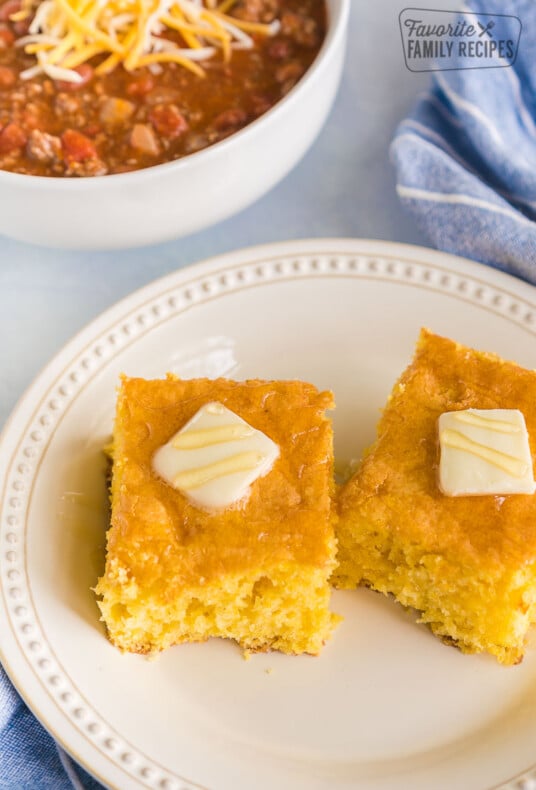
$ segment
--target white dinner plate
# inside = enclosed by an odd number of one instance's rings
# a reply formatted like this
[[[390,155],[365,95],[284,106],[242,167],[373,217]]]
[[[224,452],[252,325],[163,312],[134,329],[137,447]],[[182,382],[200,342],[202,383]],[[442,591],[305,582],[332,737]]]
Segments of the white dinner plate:
[[[155,661],[120,653],[107,642],[91,588],[102,569],[107,513],[103,446],[110,435],[119,373],[157,378],[169,370],[184,376],[300,378],[335,391],[335,454],[340,465],[358,457],[373,437],[379,412],[393,383],[410,358],[421,326],[536,368],[536,292],[530,286],[491,269],[427,249],[358,240],[314,240],[247,249],[180,271],[141,289],[98,318],[62,350],[26,393],[4,431],[0,444],[0,583],[0,654],[7,672],[35,714],[62,745],[104,784],[118,788],[241,790],[474,790],[536,787],[536,639],[519,667],[503,667],[487,656],[467,656],[443,644],[393,601],[365,589],[334,593],[332,605],[345,618],[319,658],[260,654],[245,662],[235,644],[218,640],[172,648]]]

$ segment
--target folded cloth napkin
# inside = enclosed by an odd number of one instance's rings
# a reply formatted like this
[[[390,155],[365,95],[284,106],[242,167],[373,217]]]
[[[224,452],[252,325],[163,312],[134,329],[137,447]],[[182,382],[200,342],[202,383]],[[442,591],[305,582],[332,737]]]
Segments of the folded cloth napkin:
[[[536,283],[536,60],[534,53],[536,38],[536,3],[532,0],[470,0],[466,10],[475,13],[514,15],[521,19],[522,29],[516,61],[508,68],[435,71],[430,92],[421,97],[412,115],[399,125],[390,150],[397,172],[397,190],[402,203],[414,216],[419,226],[436,247],[487,263]],[[520,23],[502,18],[501,27],[510,25],[512,38],[517,39]]]
[[[0,665],[0,788],[7,790],[92,790],[99,790],[101,786],[72,761],[35,719],[14,689]]]

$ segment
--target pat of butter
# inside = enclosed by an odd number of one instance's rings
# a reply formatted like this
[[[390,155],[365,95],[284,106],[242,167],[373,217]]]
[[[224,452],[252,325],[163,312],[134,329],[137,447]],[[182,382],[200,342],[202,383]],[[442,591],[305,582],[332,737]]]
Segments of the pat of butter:
[[[202,407],[182,429],[154,454],[152,462],[154,471],[171,486],[183,493],[195,506],[210,510],[220,510],[226,508],[248,496],[252,483],[269,472],[279,455],[279,447],[261,431],[255,429],[240,417],[220,403],[212,402]]]
[[[439,419],[440,462],[439,467],[439,486],[443,494],[450,496],[506,495],[511,494],[533,494],[536,489],[533,474],[532,461],[524,416],[519,410],[493,409],[486,410],[470,409],[461,411],[443,413]]]

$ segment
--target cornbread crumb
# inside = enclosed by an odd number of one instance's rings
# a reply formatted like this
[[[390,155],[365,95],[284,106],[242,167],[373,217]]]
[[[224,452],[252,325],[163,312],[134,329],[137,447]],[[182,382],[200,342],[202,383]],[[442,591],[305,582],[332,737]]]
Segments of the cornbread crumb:
[[[415,608],[436,635],[467,653],[489,652],[504,664],[514,664],[522,660],[527,632],[536,615],[536,499],[534,495],[446,497],[440,492],[437,479],[438,463],[437,420],[443,412],[471,409],[519,409],[525,416],[533,462],[536,451],[536,373],[488,353],[476,351],[422,329],[414,359],[394,387],[378,427],[377,440],[367,453],[359,470],[342,489],[339,500],[338,567],[334,575],[335,586],[348,589],[362,583],[385,594],[392,593],[401,604]]]
[[[332,395],[300,382],[230,381],[222,379],[180,380],[170,376],[164,380],[149,381],[124,377],[119,392],[113,438],[112,505],[105,572],[95,588],[110,640],[122,651],[153,654],[179,642],[206,640],[210,637],[227,637],[238,641],[248,658],[250,652],[274,649],[289,653],[318,653],[339,619],[329,611],[330,590],[328,581],[335,564],[334,516],[331,503],[333,488],[332,427],[324,412],[333,406]],[[168,485],[152,471],[151,457],[205,404],[217,400],[275,441],[281,452],[270,473],[254,482],[248,499],[217,513],[196,508],[181,492]]]

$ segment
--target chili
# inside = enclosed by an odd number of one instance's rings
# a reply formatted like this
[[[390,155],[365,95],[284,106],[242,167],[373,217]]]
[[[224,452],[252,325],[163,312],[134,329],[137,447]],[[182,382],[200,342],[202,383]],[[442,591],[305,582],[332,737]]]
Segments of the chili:
[[[97,57],[75,68],[82,79],[78,83],[55,81],[41,74],[24,81],[19,74],[33,65],[32,58],[15,44],[28,29],[28,21],[13,21],[9,18],[20,9],[20,0],[5,0],[0,6],[0,169],[19,173],[46,176],[92,176],[127,172],[178,159],[215,143],[242,128],[264,113],[289,92],[313,62],[324,39],[326,28],[325,0],[241,0],[233,7],[232,14],[243,20],[266,23],[279,19],[279,32],[273,37],[254,35],[255,46],[249,50],[234,50],[229,63],[217,56],[203,63],[206,77],[201,78],[175,63],[156,64],[129,71],[118,65],[111,73],[98,76],[93,71],[100,61]],[[173,39],[174,33],[168,30],[166,37]]]

